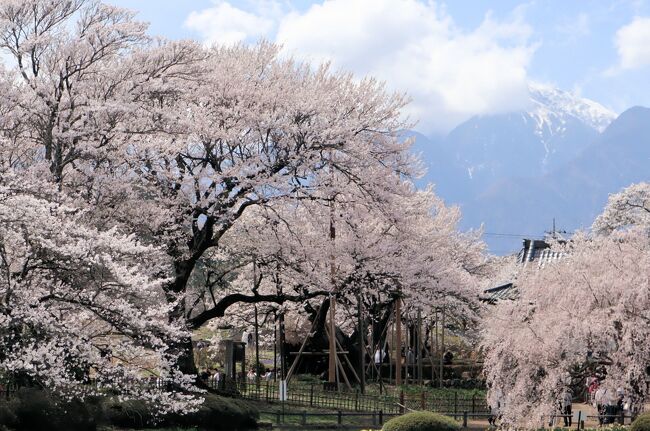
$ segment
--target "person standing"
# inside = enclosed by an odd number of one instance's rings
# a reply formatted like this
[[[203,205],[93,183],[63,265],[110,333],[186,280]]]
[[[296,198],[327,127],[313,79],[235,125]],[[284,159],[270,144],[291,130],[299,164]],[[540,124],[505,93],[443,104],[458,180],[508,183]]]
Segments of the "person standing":
[[[597,410],[599,423],[601,425],[603,425],[604,419],[603,415],[605,414],[604,412],[606,403],[606,399],[608,396],[606,388],[601,385],[596,391],[594,397],[594,404]]]
[[[573,394],[571,389],[567,388],[564,392],[562,402],[562,412],[564,420],[564,427],[571,427],[572,423],[572,406]]]
[[[593,404],[594,402],[595,394],[599,387],[599,379],[594,376],[593,376],[589,378],[588,383],[588,389],[587,389],[589,396],[589,402]]]

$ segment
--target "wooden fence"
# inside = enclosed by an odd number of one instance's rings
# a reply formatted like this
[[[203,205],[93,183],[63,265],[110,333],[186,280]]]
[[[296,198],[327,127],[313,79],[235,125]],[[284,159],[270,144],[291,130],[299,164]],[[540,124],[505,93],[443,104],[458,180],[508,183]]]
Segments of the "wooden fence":
[[[385,413],[381,411],[358,413],[345,412],[340,410],[330,413],[311,413],[306,411],[296,412],[287,412],[280,410],[274,411],[263,411],[259,413],[270,415],[274,418],[274,422],[278,425],[287,424],[287,418],[296,417],[302,426],[310,424],[310,419],[317,418],[322,426],[322,417],[331,417],[330,423],[340,425],[345,425],[350,424],[349,418],[353,418],[358,419],[350,425],[360,425],[359,419],[365,423],[362,425],[381,426],[386,421],[393,417],[401,415],[401,413]],[[461,423],[463,428],[467,428],[469,419],[485,419],[489,417],[489,414],[471,414],[467,412],[459,414],[447,414]]]
[[[0,381],[0,399],[8,399],[14,394],[15,394],[18,389],[17,385],[15,383],[7,381]]]
[[[288,388],[286,403],[291,405],[360,412],[373,412],[382,411],[387,414],[400,413],[410,410],[425,410],[456,415],[465,412],[472,414],[489,414],[490,410],[484,397],[474,395],[470,396],[460,395],[456,392],[447,396],[443,396],[425,391],[418,393],[404,393],[377,395],[362,394],[358,391],[325,391],[320,385],[312,384],[308,386],[293,385]],[[258,383],[236,382],[211,379],[207,382],[211,388],[227,395],[248,399],[264,401],[268,403],[279,402],[279,383],[266,381]]]

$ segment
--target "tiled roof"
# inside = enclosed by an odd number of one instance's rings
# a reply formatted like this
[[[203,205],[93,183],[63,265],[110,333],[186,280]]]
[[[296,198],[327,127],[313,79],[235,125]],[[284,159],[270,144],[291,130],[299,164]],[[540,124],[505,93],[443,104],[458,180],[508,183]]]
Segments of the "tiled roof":
[[[550,246],[547,242],[540,240],[532,240],[526,239],[523,243],[523,247],[518,256],[518,262],[522,268],[536,268],[541,269],[545,267],[547,263],[561,259],[564,255],[564,253],[551,250]],[[513,300],[517,298],[518,294],[516,286],[510,282],[483,291],[483,294],[479,296],[480,300],[490,303],[495,303],[500,300]]]
[[[492,288],[485,290],[479,298],[482,301],[490,303],[495,303],[499,300],[515,300],[518,294],[517,290],[512,283],[507,283],[502,285]]]

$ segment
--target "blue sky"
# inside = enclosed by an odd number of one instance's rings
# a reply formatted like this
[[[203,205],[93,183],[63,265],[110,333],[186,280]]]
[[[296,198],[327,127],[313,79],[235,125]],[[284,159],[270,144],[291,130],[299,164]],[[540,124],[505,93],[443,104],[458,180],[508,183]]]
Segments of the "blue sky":
[[[111,3],[139,11],[138,18],[150,22],[150,33],[171,38],[192,38],[207,44],[243,42],[250,43],[262,38],[282,43],[286,54],[311,62],[331,61],[334,68],[348,70],[360,75],[372,75],[386,81],[389,88],[407,92],[413,100],[408,113],[418,124],[418,129],[429,134],[443,133],[472,115],[511,111],[526,106],[525,88],[528,81],[551,84],[594,100],[619,113],[633,105],[650,106],[650,0],[534,0],[525,2],[513,0],[488,1],[476,0],[431,1],[421,0],[230,0],[107,0]]]

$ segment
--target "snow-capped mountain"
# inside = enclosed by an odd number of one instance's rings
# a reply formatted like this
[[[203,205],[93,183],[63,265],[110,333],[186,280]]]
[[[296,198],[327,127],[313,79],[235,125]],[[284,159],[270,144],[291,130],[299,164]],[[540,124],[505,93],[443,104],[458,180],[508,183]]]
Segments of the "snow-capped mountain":
[[[559,228],[570,230],[590,226],[594,216],[601,211],[608,195],[633,182],[650,179],[647,163],[650,159],[650,109],[632,108],[619,116],[598,103],[546,85],[530,84],[530,103],[524,110],[505,114],[477,116],[459,125],[446,136],[434,139],[415,134],[416,139],[415,150],[421,154],[429,171],[421,183],[435,183],[437,192],[449,203],[460,205],[463,212],[462,228],[477,228],[483,223],[486,231],[500,236],[485,236],[492,251],[499,253],[516,250],[521,240],[517,235],[540,236],[551,227],[555,218]]]
[[[544,174],[575,157],[616,117],[615,113],[595,102],[549,86],[538,84],[531,84],[529,88],[530,102],[527,109],[517,112],[495,115],[476,116],[456,127],[446,138],[443,145],[446,151],[454,156],[456,162],[464,172],[470,182],[480,189],[485,182],[512,176],[527,176]]]
[[[536,119],[539,130],[550,129],[558,134],[562,132],[561,122],[568,116],[575,118],[599,132],[603,132],[608,125],[616,118],[617,114],[596,102],[559,89],[551,86],[533,82],[529,84],[529,93],[533,108],[527,112],[531,117]]]

